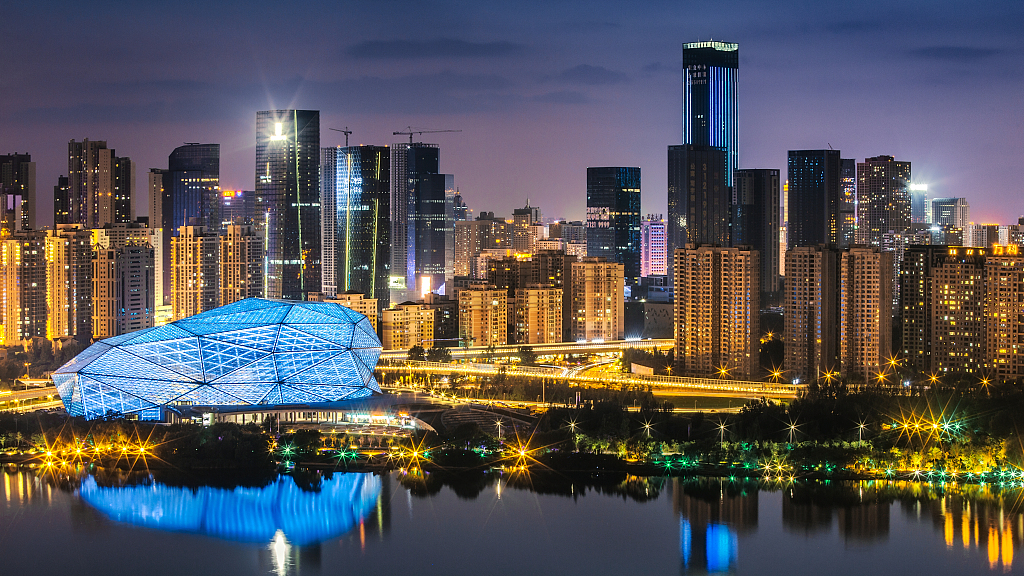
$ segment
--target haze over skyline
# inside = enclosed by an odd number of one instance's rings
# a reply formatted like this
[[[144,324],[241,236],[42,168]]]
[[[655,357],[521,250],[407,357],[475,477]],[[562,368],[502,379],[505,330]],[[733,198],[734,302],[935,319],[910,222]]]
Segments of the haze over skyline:
[[[681,143],[681,43],[712,39],[739,43],[739,167],[786,169],[787,150],[833,147],[856,159],[885,154],[913,162],[914,181],[930,185],[930,196],[966,196],[974,222],[1014,223],[1024,211],[1020,183],[1024,178],[1024,62],[1020,32],[1024,5],[1005,3],[904,2],[890,7],[858,2],[836,7],[809,2],[649,3],[641,9],[600,1],[582,14],[576,5],[455,3],[441,6],[398,1],[382,5],[255,2],[226,7],[199,3],[43,2],[5,7],[4,73],[0,78],[0,153],[28,152],[36,162],[41,214],[52,213],[49,191],[66,169],[67,140],[100,139],[138,163],[137,213],[146,213],[145,171],[166,166],[168,153],[183,142],[221,143],[221,187],[228,189],[254,189],[255,111],[278,108],[320,109],[322,146],[344,144],[344,136],[327,127],[352,129],[351,144],[390,144],[405,139],[391,132],[406,129],[462,129],[461,133],[424,135],[421,140],[441,144],[441,171],[452,174],[471,208],[509,216],[529,198],[549,216],[584,217],[587,166],[641,166],[644,213],[666,213],[666,146]]]

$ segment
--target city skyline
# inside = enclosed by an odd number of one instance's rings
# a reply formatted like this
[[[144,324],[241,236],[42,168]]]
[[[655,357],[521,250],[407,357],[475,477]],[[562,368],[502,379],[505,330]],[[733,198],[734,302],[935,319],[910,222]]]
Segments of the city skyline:
[[[859,161],[883,154],[913,162],[915,179],[928,184],[931,197],[968,197],[974,221],[1008,223],[1024,209],[1015,205],[1022,170],[1016,161],[1024,145],[1016,126],[1021,114],[1012,95],[1020,92],[1019,7],[967,8],[920,3],[867,11],[853,5],[814,15],[799,3],[786,3],[767,10],[663,6],[639,12],[599,6],[585,23],[567,7],[546,6],[515,13],[499,7],[443,8],[431,14],[416,6],[394,7],[387,19],[373,7],[327,13],[307,31],[310,41],[272,49],[255,39],[295,37],[292,23],[261,21],[261,11],[211,7],[208,20],[186,26],[188,42],[168,46],[140,24],[157,17],[171,26],[180,23],[168,6],[145,7],[124,16],[83,6],[63,10],[55,25],[44,5],[12,8],[13,30],[0,44],[10,56],[13,82],[0,89],[3,152],[28,152],[38,164],[37,190],[48,191],[64,171],[66,142],[85,138],[103,140],[136,163],[140,172],[162,166],[168,152],[185,142],[221,143],[223,188],[252,190],[254,111],[286,108],[321,109],[323,146],[343,144],[343,136],[325,129],[349,127],[353,144],[394,144],[403,127],[464,130],[430,139],[445,148],[445,171],[458,175],[460,190],[470,207],[508,214],[527,197],[544,197],[544,213],[579,220],[585,209],[586,166],[637,166],[652,176],[645,182],[643,213],[665,213],[665,146],[680,144],[681,47],[684,42],[719,39],[740,44],[739,105],[739,168],[785,168],[786,150],[834,148]],[[90,65],[88,74],[68,56],[70,43],[90,43],[109,56]],[[357,33],[336,41],[328,32],[343,17]],[[414,98],[398,88],[411,80],[421,87]],[[41,192],[40,214],[48,214],[51,199]],[[68,78],[76,82],[76,92],[57,88]],[[137,212],[145,214],[147,200],[137,193]],[[605,43],[606,31],[615,30],[620,42]]]

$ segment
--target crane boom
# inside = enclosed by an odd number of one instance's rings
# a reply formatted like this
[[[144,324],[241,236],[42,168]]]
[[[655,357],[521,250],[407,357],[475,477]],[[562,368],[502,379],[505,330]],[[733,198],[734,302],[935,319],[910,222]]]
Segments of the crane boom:
[[[412,144],[414,135],[419,135],[433,133],[439,133],[462,132],[462,129],[425,130],[413,130],[411,126],[409,126],[406,131],[397,131],[393,132],[393,135],[409,135],[409,143]]]
[[[352,134],[352,131],[348,129],[347,125],[344,129],[340,129],[330,128],[328,129],[346,134],[345,135],[346,142],[345,146],[348,147],[349,145],[349,135]]]

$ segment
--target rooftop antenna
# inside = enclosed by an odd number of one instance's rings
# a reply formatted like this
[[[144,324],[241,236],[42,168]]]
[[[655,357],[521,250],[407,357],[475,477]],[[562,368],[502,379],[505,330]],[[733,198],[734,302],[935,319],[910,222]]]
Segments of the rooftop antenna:
[[[349,136],[352,132],[347,126],[343,129],[328,128],[331,130],[340,132],[345,134],[345,147],[349,147]]]

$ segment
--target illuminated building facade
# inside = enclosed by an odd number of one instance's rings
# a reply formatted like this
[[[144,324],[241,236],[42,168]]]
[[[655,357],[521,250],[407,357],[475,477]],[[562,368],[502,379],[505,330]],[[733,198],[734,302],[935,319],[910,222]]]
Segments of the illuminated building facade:
[[[856,242],[856,237],[858,226],[857,176],[855,159],[840,159],[840,189],[839,228],[838,243],[840,248],[847,248]]]
[[[890,355],[892,314],[893,266],[891,253],[882,251],[877,248],[855,247],[844,251],[840,256],[839,315],[840,337],[840,363],[842,375],[850,378],[870,380],[883,370]]]
[[[130,242],[114,248],[103,248],[98,245],[93,258],[92,289],[92,318],[93,338],[100,339],[126,334],[155,326],[155,280],[154,249],[147,243]]]
[[[696,376],[725,375],[735,378],[755,378],[759,371],[759,307],[759,255],[756,250],[734,247],[730,248],[688,245],[685,249],[676,250],[674,262],[675,314],[675,361],[677,373]]]
[[[556,343],[562,341],[562,304],[563,291],[561,287],[530,287],[516,290],[514,305],[515,322],[514,327],[515,334],[514,341],[519,344],[535,344]]]
[[[655,275],[660,276],[667,275],[666,227],[664,219],[659,215],[647,215],[641,222],[641,276],[645,277]]]
[[[605,261],[599,257],[587,257],[570,263],[569,289],[570,337],[573,341],[588,340],[623,340],[625,330],[624,317],[624,298],[625,282],[622,264]]]
[[[841,160],[839,150],[789,150],[788,155],[788,215],[787,226],[788,248],[824,244],[834,246],[839,244],[840,212],[842,201],[840,188]]]
[[[1017,245],[1002,246],[994,245],[986,262],[986,314],[987,320],[985,366],[997,377],[1017,377],[1024,374],[1024,283],[1024,259]]]
[[[321,216],[319,175],[320,161],[320,111],[306,110],[270,110],[256,112],[256,185],[257,207],[266,232],[265,297],[291,300],[306,300],[309,292],[321,291]]]
[[[511,246],[511,229],[503,218],[495,217],[493,212],[483,212],[474,220],[458,221],[454,222],[454,247],[455,251],[454,268],[454,276],[469,276],[477,278],[483,277],[485,271],[479,271],[475,265],[477,257],[485,250],[492,249],[503,249]]]
[[[736,172],[734,188],[736,201],[733,207],[731,240],[733,246],[748,246],[757,251],[761,268],[760,275],[761,306],[777,306],[781,297],[779,273],[780,263],[779,234],[781,210],[780,203],[780,174],[778,169],[743,169]]]
[[[321,184],[323,268],[322,285],[324,296],[331,299],[341,292],[358,291],[375,300],[381,308],[387,308],[390,302],[389,283],[391,260],[390,157],[389,148],[382,146],[353,146],[349,147],[325,148],[321,151]]]
[[[889,232],[904,234],[910,229],[912,213],[910,188],[911,176],[911,162],[897,161],[891,156],[876,156],[857,164],[857,185],[858,215],[860,236],[857,243],[881,245],[882,235]]]
[[[738,44],[717,41],[686,43],[682,45],[683,68],[683,112],[682,141],[683,145],[707,146],[723,149],[726,153],[725,177],[727,186],[732,186],[734,173],[738,167]]]
[[[171,242],[171,297],[173,318],[181,319],[212,310],[220,305],[220,236],[199,226],[182,226]]]
[[[21,196],[21,222],[20,229],[29,229],[42,226],[33,219],[38,219],[37,210],[36,181],[36,163],[32,161],[30,154],[9,154],[0,156],[0,192]]]
[[[351,291],[346,293],[338,294],[332,299],[326,299],[323,301],[341,305],[367,317],[376,332],[378,326],[378,302],[372,298],[366,298],[363,293],[356,291]]]
[[[809,383],[828,373],[838,371],[839,339],[838,316],[838,253],[833,249],[820,245],[793,248],[786,252],[786,277],[784,303],[784,367],[786,378],[792,381]]]
[[[391,206],[391,241],[392,258],[390,284],[392,302],[399,302],[421,297],[430,292],[446,292],[446,286],[454,269],[455,242],[454,237],[454,176],[439,173],[439,147],[435,144],[413,143],[397,143],[390,146]]]
[[[93,258],[92,234],[76,225],[63,224],[52,230],[46,231],[45,242],[47,301],[48,314],[47,325],[47,338],[52,339],[71,337],[87,340],[92,337],[92,290]]]
[[[263,238],[257,234],[253,226],[229,224],[224,234],[220,236],[220,246],[219,250],[220,268],[219,280],[220,284],[220,305],[225,305],[248,298],[262,297],[263,282],[264,249]]]
[[[143,224],[133,222],[110,224],[91,230],[93,246],[105,249],[118,249],[130,244],[139,245],[147,245],[153,249],[154,271],[154,300],[158,308],[165,299],[164,285],[165,263],[169,261],[169,252],[164,252],[162,230],[150,228]],[[169,277],[169,266],[166,271]]]
[[[639,285],[640,271],[641,170],[637,167],[589,167],[587,171],[587,255],[593,257],[600,257],[623,266],[627,287]]]
[[[12,346],[35,337],[46,337],[48,317],[47,302],[47,264],[45,256],[46,232],[23,231],[14,233],[0,241],[0,275],[2,279],[2,327],[3,345]]]
[[[250,298],[169,324],[98,341],[54,373],[53,380],[69,415],[93,418],[114,414],[150,420],[165,419],[167,411],[178,412],[189,406],[268,406],[296,404],[317,404],[362,398],[380,391],[372,373],[380,354],[380,342],[366,318],[341,306],[327,303],[279,301]]]
[[[532,253],[534,249],[534,244],[537,237],[530,228],[541,221],[541,212],[539,208],[530,206],[529,200],[527,200],[527,206],[513,210],[511,234],[512,238],[512,248],[519,253]]]
[[[508,295],[505,289],[471,289],[458,291],[459,337],[470,346],[504,345],[508,343]]]
[[[688,244],[710,244],[725,246],[730,244],[729,220],[732,200],[728,172],[727,159],[728,155],[726,149],[697,145],[668,146],[668,197],[667,254],[673,254],[674,249],[683,248]]]
[[[965,198],[936,198],[931,201],[932,207],[932,223],[939,226],[947,226],[962,229],[970,222],[970,208],[969,204]]]
[[[381,311],[381,331],[383,338],[383,348],[389,350],[399,350],[408,349],[418,345],[430,349],[434,335],[434,311],[424,303],[406,302],[391,308]]]
[[[230,190],[221,190],[220,216],[223,228],[230,224],[243,225],[255,225],[262,236],[262,231],[258,226],[263,223],[259,216],[258,210],[256,206],[256,191]]]
[[[69,180],[66,221],[55,222],[59,224],[79,224],[87,228],[100,227],[109,223],[133,221],[132,201],[135,185],[135,165],[129,158],[117,157],[115,150],[107,148],[106,141],[91,141],[86,139],[81,142],[71,140],[68,145],[68,176]]]

